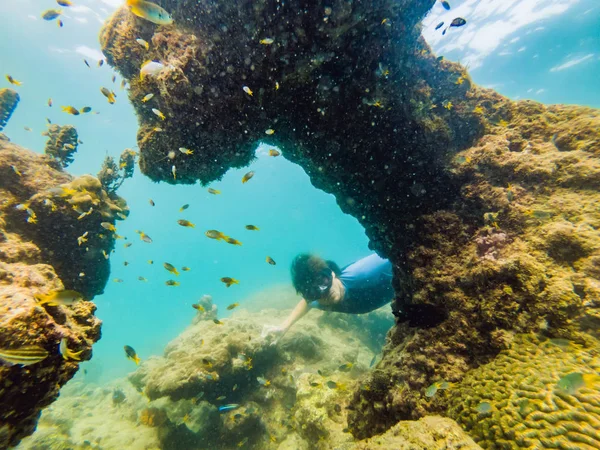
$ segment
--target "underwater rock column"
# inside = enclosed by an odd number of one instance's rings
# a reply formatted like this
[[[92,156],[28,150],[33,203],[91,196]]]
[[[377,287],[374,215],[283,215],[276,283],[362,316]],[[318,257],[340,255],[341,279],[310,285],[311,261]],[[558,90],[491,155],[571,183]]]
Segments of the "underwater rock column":
[[[0,131],[3,130],[19,102],[20,98],[19,94],[15,90],[4,88],[0,90]]]
[[[110,270],[107,257],[114,245],[114,237],[101,226],[102,222],[114,223],[119,212],[124,218],[127,212],[124,200],[115,195],[109,198],[97,179],[88,175],[76,178],[53,167],[54,163],[46,157],[17,146],[3,138],[0,142],[0,258],[0,397],[0,448],[12,447],[34,431],[41,411],[58,397],[60,387],[75,375],[80,360],[90,360],[92,344],[100,338],[101,321],[93,315],[97,307],[90,300],[104,289]],[[79,291],[85,299],[70,306],[39,305],[34,296],[65,289]],[[12,362],[7,352],[20,353],[33,346],[41,359],[33,364],[20,365],[18,354]],[[59,344],[63,339],[74,357],[64,357],[59,351]]]
[[[588,108],[544,106],[534,102],[513,102],[491,90],[475,87],[463,66],[435,57],[420,35],[420,22],[435,0],[374,0],[362,2],[252,1],[165,0],[158,2],[174,16],[174,25],[157,26],[121,8],[107,21],[99,37],[108,62],[130,82],[129,96],[139,118],[138,140],[141,170],[152,179],[174,183],[209,183],[218,179],[230,168],[248,165],[259,140],[280,147],[285,157],[303,166],[315,186],[335,196],[341,209],[359,219],[370,239],[370,248],[393,261],[397,298],[392,307],[400,314],[408,303],[433,305],[446,312],[449,319],[433,329],[415,329],[401,323],[392,330],[382,363],[364,383],[372,388],[357,390],[349,423],[352,433],[360,438],[384,431],[398,421],[446,411],[444,396],[427,398],[423,391],[435,381],[457,382],[468,372],[510,346],[514,333],[541,331],[552,336],[583,338],[582,331],[597,333],[600,315],[598,275],[600,264],[598,203],[600,122],[598,112]],[[149,59],[163,64],[141,79],[140,66]],[[141,38],[149,43],[148,50],[135,41]],[[178,153],[177,148],[193,149],[193,154]]]

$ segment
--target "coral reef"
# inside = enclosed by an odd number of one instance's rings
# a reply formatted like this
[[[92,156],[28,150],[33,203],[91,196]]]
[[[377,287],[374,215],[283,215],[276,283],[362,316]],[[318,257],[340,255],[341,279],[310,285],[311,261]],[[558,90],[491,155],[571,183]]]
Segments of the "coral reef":
[[[474,450],[481,449],[456,423],[449,419],[436,416],[428,416],[416,421],[403,421],[394,426],[382,435],[369,439],[364,443],[357,444],[353,449],[357,450],[372,450],[383,449],[406,450]]]
[[[597,373],[600,369],[600,343],[596,341],[589,342],[591,348],[578,343],[561,340],[541,340],[531,335],[521,335],[516,337],[510,349],[503,351],[491,362],[469,372],[458,386],[444,392],[449,398],[449,415],[459,421],[481,446],[487,449],[541,449],[574,448],[581,450],[590,450],[600,448],[600,387],[584,387],[573,393],[562,390],[557,386],[560,378],[570,373]],[[489,410],[477,409],[482,402],[491,404]]]
[[[56,124],[51,124],[43,134],[49,137],[44,149],[45,154],[58,163],[64,169],[74,161],[74,156],[77,151],[78,143],[78,134],[74,126],[70,125],[60,126]]]
[[[126,211],[125,201],[117,197],[110,198],[101,188],[98,180],[90,176],[74,178],[48,164],[49,158],[14,145],[5,138],[0,140],[0,349],[14,349],[29,345],[37,345],[48,351],[50,355],[41,362],[28,366],[0,364],[0,447],[5,448],[16,443],[23,437],[33,432],[41,409],[56,399],[60,388],[77,372],[78,362],[64,359],[58,352],[59,343],[64,337],[70,351],[81,351],[81,360],[90,359],[92,344],[100,338],[100,322],[94,315],[96,307],[91,301],[82,301],[70,306],[39,306],[33,296],[55,290],[70,289],[78,291],[88,300],[102,292],[109,273],[109,263],[101,251],[110,252],[114,244],[114,237],[104,234],[100,222],[115,220],[117,212]],[[78,236],[89,230],[86,245],[78,245]],[[79,220],[81,214],[93,208],[91,212]]]
[[[322,318],[329,313],[312,312],[276,346],[267,345],[261,337],[263,323],[283,321],[289,310],[270,310],[250,313],[242,309],[219,325],[210,320],[193,319],[193,324],[165,347],[164,358],[152,357],[143,362],[138,370],[129,376],[131,383],[148,397],[154,406],[165,409],[171,423],[179,425],[174,431],[165,434],[163,443],[192,442],[209,446],[219,442],[222,448],[233,448],[246,437],[250,443],[278,443],[285,440],[302,442],[312,448],[327,448],[331,442],[352,442],[351,436],[344,432],[346,411],[344,407],[350,398],[352,387],[369,366],[373,353],[356,332],[355,323],[344,328],[338,323],[334,327]],[[217,407],[229,403],[239,404],[240,408],[218,414]],[[367,316],[361,326],[367,328],[378,321]]]
[[[208,183],[221,177],[228,168],[250,164],[257,140],[280,146],[285,157],[303,167],[315,186],[336,196],[340,208],[363,223],[372,248],[394,262],[396,298],[393,307],[398,314],[408,302],[434,305],[447,311],[449,319],[436,328],[415,330],[400,323],[389,336],[383,359],[366,383],[378,387],[369,391],[358,388],[353,394],[350,427],[356,438],[383,432],[398,421],[446,411],[443,395],[430,401],[422,394],[433,381],[458,382],[469,371],[489,361],[510,344],[513,334],[542,331],[550,337],[578,337],[585,331],[598,336],[600,325],[600,228],[599,193],[600,113],[587,107],[546,106],[530,101],[515,102],[473,84],[463,66],[436,57],[420,36],[420,22],[435,0],[376,0],[372,2],[280,3],[268,0],[229,2],[165,0],[160,4],[175,16],[175,25],[160,28],[120,8],[105,24],[100,39],[107,61],[131,83],[129,94],[140,121],[138,136],[141,170],[152,179],[175,183]],[[158,75],[138,79],[140,65],[149,58],[165,64]],[[134,41],[139,36],[152,44],[147,52]],[[192,156],[173,151],[179,147],[194,149]],[[160,120],[151,108],[161,110],[167,118]],[[147,93],[155,94],[149,103],[140,102]]]
[[[107,450],[115,449],[202,448],[226,449],[249,448],[304,450],[337,448],[349,450],[386,448],[415,449],[480,449],[450,418],[428,417],[416,422],[400,422],[384,435],[362,442],[355,441],[346,425],[347,406],[352,387],[366,371],[366,365],[371,355],[361,338],[356,338],[357,324],[365,328],[377,323],[382,313],[364,316],[365,322],[345,326],[334,317],[330,322],[324,318],[332,313],[314,311],[283,339],[278,349],[260,341],[260,330],[265,321],[280,321],[290,310],[256,312],[239,311],[230,319],[223,319],[224,326],[208,321],[196,321],[166,347],[164,358],[148,358],[127,380],[117,380],[109,385],[97,387],[87,385],[81,375],[62,390],[60,399],[43,413],[36,433],[21,444],[21,450],[75,448],[80,445]],[[237,404],[231,411],[218,412],[218,406]],[[114,401],[115,392],[119,392],[119,403]]]
[[[154,412],[152,407],[148,407],[148,401],[124,380],[117,380],[109,385],[99,387],[86,384],[79,376],[62,389],[60,398],[44,410],[35,433],[21,442],[18,450],[35,450],[48,449],[57,450],[80,449],[109,449],[156,450],[160,449],[159,426],[166,425],[164,411]],[[112,400],[113,392],[116,388],[126,395],[126,400],[116,406]]]
[[[6,88],[2,88],[0,91],[0,132],[5,127],[12,114],[16,108],[20,100],[20,97],[18,93],[12,89]]]
[[[119,163],[118,165],[112,156],[106,156],[100,171],[97,176],[103,188],[110,194],[114,194],[127,178],[131,178],[133,176],[135,165],[136,152],[130,149],[125,149],[120,156]]]

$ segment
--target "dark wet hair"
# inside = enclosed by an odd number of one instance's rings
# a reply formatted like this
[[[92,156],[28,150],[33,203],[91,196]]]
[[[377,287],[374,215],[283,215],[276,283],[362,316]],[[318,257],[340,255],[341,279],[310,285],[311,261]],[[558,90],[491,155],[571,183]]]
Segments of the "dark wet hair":
[[[303,253],[296,256],[292,262],[290,270],[293,285],[297,293],[302,295],[307,301],[317,300],[326,295],[331,287],[333,279],[331,274],[332,270],[338,277],[341,273],[339,266],[334,262],[309,253]]]

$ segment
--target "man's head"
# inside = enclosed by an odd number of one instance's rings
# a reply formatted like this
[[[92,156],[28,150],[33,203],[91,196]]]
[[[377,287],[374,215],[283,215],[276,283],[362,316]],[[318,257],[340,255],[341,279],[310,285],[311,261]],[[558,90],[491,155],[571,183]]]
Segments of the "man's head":
[[[292,282],[297,293],[302,295],[308,301],[319,300],[327,295],[332,285],[333,279],[332,271],[338,276],[340,273],[340,268],[332,261],[327,261],[315,255],[304,253],[296,256],[292,262],[291,269]]]

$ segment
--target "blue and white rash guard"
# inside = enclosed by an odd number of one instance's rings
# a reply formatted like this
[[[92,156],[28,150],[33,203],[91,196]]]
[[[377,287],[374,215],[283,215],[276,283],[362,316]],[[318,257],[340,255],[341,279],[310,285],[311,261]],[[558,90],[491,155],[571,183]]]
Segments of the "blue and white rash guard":
[[[356,314],[367,313],[380,307],[391,301],[394,297],[394,291],[392,285],[392,264],[386,259],[380,257],[376,254],[372,254],[353,263],[343,268],[339,278],[345,288],[345,294],[342,300],[338,303],[330,305],[321,305],[318,300],[311,302],[310,306],[323,310]]]

